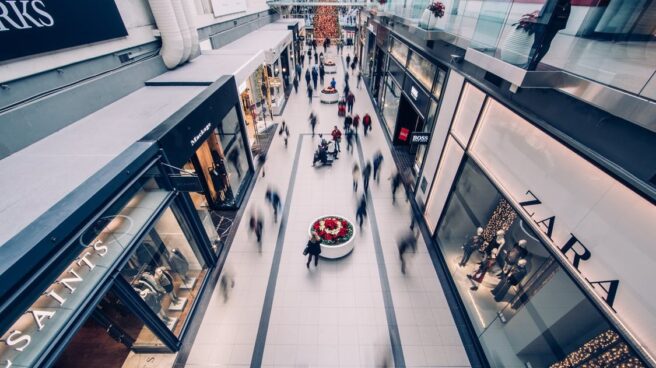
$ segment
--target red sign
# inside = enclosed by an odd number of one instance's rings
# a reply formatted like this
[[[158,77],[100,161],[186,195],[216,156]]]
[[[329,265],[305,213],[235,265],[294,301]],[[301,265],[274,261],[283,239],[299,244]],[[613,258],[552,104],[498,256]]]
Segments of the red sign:
[[[398,137],[398,139],[402,141],[407,141],[408,137],[410,133],[409,129],[405,128],[401,128]]]

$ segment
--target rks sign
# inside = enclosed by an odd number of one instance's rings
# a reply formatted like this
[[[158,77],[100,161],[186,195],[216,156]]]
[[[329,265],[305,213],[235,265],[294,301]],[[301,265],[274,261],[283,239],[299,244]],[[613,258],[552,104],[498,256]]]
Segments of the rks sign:
[[[126,36],[127,32],[117,8],[113,0],[95,0],[91,1],[75,0],[0,0],[0,61],[101,41]]]

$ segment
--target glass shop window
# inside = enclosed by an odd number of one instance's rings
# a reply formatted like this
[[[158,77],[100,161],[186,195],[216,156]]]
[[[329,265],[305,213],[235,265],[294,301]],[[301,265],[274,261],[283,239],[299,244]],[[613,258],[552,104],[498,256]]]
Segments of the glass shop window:
[[[408,70],[429,92],[431,89],[433,84],[433,80],[437,71],[437,67],[432,63],[421,56],[415,52],[411,52],[408,64]]]
[[[525,366],[558,368],[588,366],[623,366],[644,367],[635,353],[553,257],[531,228],[514,209],[473,161],[467,160],[463,165],[436,232],[437,241],[469,315],[492,367],[516,367]]]
[[[186,225],[171,207],[165,210],[154,226],[147,234],[130,259],[121,273],[139,296],[146,304],[175,335],[179,336],[185,321],[196,298],[203,278],[208,271],[195,242],[190,236]]]
[[[393,38],[390,38],[390,50],[389,48],[390,53],[401,65],[405,67],[407,61],[409,50],[407,46],[401,42]]]
[[[92,314],[73,337],[52,367],[57,368],[119,367],[138,367],[144,353],[166,353],[170,351],[161,341],[146,325],[113,291],[109,291],[95,308]]]

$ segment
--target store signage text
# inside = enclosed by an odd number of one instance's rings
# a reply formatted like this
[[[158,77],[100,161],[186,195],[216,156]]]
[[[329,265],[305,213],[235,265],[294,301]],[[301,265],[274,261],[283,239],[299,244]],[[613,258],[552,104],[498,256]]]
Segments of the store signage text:
[[[593,254],[574,234],[570,233],[569,238],[560,246],[554,244],[559,250],[571,263],[574,268],[581,274],[579,267],[582,262],[591,261]],[[526,214],[530,217],[540,230],[544,234],[553,242],[553,235],[556,224],[556,214],[542,219],[538,219],[534,218],[535,214],[532,207],[542,205],[541,200],[529,189],[525,194],[529,197],[519,203]],[[621,280],[597,280],[593,281],[584,276],[582,277],[593,287],[612,310],[616,312],[613,307],[619,286]],[[603,292],[599,292],[599,287]]]
[[[414,100],[418,100],[417,99],[419,95],[419,91],[413,86],[412,85],[410,92],[411,96]]]
[[[49,14],[43,1],[39,0],[22,0],[18,1],[12,0],[8,0],[4,2],[0,2],[0,32],[5,32],[15,30],[22,30],[34,28],[51,27],[55,24],[53,17]]]
[[[428,144],[430,139],[430,133],[426,132],[412,132],[411,135],[411,143],[416,144]]]
[[[195,145],[204,135],[206,133],[210,130],[211,126],[211,122],[210,122],[200,130],[198,134],[192,138],[190,142],[192,147],[196,146]]]
[[[55,302],[59,307],[63,307],[66,303],[68,299],[61,291],[67,290],[67,295],[72,295],[86,279],[82,275],[85,269],[90,273],[96,271],[96,264],[92,260],[93,256],[104,257],[109,253],[109,245],[115,243],[115,241],[105,243],[99,239],[94,239],[76,259],[70,264],[68,269],[40,296],[51,302]],[[37,334],[28,334],[22,326],[21,329],[13,327],[20,324],[22,317],[8,331],[0,340],[12,350],[19,353],[23,352],[31,345],[33,338],[38,338]],[[53,319],[58,312],[52,306],[48,306],[46,310],[32,307],[22,315],[24,316],[29,315],[32,325],[36,327],[37,333],[44,330],[47,326],[49,320]],[[13,364],[12,359],[4,359],[4,368],[10,368]],[[132,220],[128,217],[118,215],[129,221],[131,227]],[[110,220],[116,217],[111,217],[102,218],[101,221]],[[57,291],[53,286],[62,286],[61,290]],[[84,235],[82,235],[79,240],[82,241]],[[48,303],[38,303],[46,305]]]
[[[96,0],[90,1],[68,0],[0,0],[0,61],[8,60],[21,57],[127,36],[127,32],[118,9],[114,0]]]

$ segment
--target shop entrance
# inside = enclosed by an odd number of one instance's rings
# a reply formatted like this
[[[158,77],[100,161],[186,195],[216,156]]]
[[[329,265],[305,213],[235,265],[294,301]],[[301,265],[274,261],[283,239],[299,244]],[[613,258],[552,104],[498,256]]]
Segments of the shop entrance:
[[[424,126],[424,119],[415,109],[413,105],[409,102],[406,96],[402,94],[400,100],[399,107],[393,140],[393,144],[398,147],[403,148],[409,153],[414,154],[418,148],[414,145],[410,144],[410,134],[414,131],[422,131]]]
[[[372,66],[373,76],[372,90],[372,94],[374,101],[378,101],[379,93],[382,85],[383,75],[383,60],[384,54],[379,47],[375,47],[375,54],[374,61]]]

